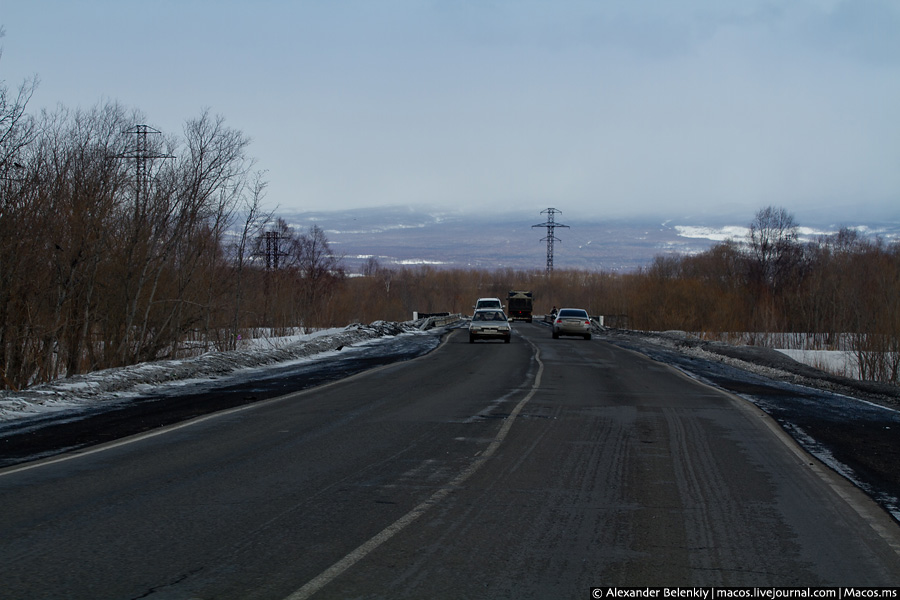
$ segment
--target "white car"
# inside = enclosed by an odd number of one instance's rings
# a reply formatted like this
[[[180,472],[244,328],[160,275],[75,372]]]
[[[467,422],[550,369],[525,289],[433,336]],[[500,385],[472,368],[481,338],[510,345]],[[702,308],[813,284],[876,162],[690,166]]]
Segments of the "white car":
[[[511,327],[505,313],[499,309],[479,309],[473,314],[472,319],[469,325],[469,342],[472,343],[477,339],[502,339],[505,343],[509,343],[511,339]]]
[[[558,311],[552,322],[552,337],[557,340],[560,335],[570,335],[581,336],[587,340],[591,340],[591,331],[592,327],[591,320],[587,312],[583,309],[563,308]]]
[[[496,309],[503,310],[504,306],[499,298],[479,298],[476,302],[474,308],[476,311],[482,309]]]

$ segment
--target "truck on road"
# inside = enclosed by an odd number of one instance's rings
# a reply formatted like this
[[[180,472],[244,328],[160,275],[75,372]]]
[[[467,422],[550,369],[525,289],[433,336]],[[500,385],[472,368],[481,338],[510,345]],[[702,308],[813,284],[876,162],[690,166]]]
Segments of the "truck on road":
[[[528,322],[532,322],[533,301],[533,293],[530,291],[510,291],[508,294],[508,313],[509,317],[515,320],[523,320]]]

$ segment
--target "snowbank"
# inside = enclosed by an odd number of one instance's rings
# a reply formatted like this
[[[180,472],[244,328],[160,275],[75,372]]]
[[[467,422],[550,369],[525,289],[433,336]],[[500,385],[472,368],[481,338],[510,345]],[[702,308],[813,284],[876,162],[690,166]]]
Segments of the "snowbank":
[[[71,377],[35,386],[20,392],[0,391],[0,422],[36,415],[90,407],[103,403],[121,402],[160,386],[182,384],[222,377],[239,371],[295,361],[311,360],[347,346],[356,345],[388,336],[420,332],[412,323],[375,322],[369,325],[356,324],[340,329],[332,329],[305,335],[246,342],[243,349],[227,352],[211,352],[189,359],[160,361],[104,370]]]
[[[826,372],[850,378],[858,378],[859,366],[855,354],[847,351],[800,350],[775,348],[780,352],[799,362],[816,368]]]

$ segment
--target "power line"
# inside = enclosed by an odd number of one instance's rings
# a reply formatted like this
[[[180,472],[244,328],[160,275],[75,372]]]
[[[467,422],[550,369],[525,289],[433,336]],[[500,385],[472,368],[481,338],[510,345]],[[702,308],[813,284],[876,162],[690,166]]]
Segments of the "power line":
[[[548,215],[546,223],[534,225],[532,227],[547,227],[547,236],[540,241],[547,241],[546,273],[549,274],[553,272],[553,255],[554,241],[562,241],[555,237],[554,232],[555,228],[560,227],[568,228],[568,226],[555,222],[555,215],[562,213],[553,207],[540,212]]]

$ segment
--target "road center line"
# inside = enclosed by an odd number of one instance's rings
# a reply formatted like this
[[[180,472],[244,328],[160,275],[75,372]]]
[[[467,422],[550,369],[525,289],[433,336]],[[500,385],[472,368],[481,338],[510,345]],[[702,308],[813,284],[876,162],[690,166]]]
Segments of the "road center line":
[[[285,600],[304,600],[309,598],[385,542],[404,529],[430,509],[439,503],[480,469],[502,444],[517,416],[538,390],[540,386],[544,366],[540,358],[540,351],[533,343],[529,342],[535,350],[535,357],[538,367],[532,387],[526,396],[517,404],[501,427],[497,435],[485,451],[477,454],[473,462],[451,481],[400,518],[351,552],[286,598]]]

